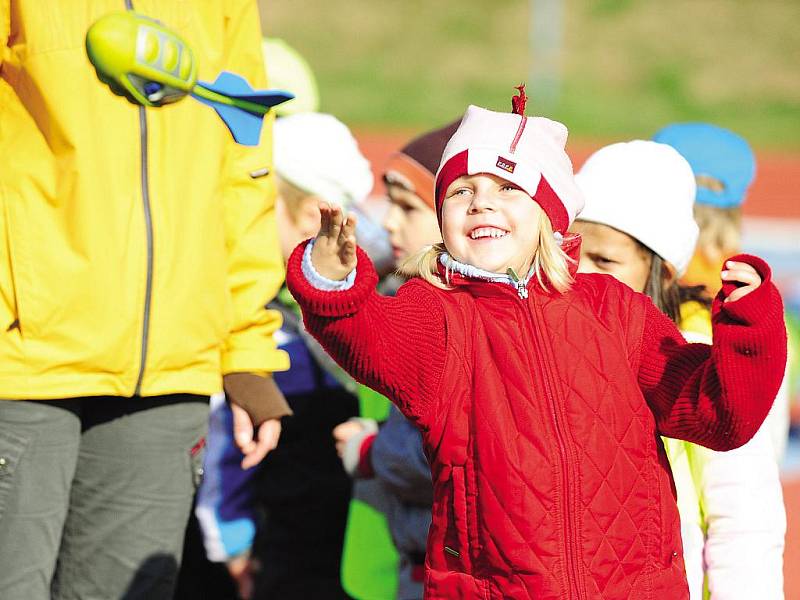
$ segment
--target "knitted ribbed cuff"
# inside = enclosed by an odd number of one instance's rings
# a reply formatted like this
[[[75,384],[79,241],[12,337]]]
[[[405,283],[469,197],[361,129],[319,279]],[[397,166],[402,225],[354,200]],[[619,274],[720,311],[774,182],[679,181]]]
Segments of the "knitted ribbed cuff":
[[[345,291],[353,286],[356,275],[356,268],[353,269],[344,280],[331,280],[318,273],[313,264],[311,256],[315,240],[313,237],[308,243],[304,251],[302,261],[302,271],[307,280],[317,289],[323,291]]]
[[[304,312],[323,317],[341,317],[355,313],[375,289],[378,282],[378,276],[368,256],[361,248],[357,248],[357,256],[358,272],[351,288],[335,292],[320,290],[309,281],[303,271],[303,257],[308,241],[297,247],[292,253],[287,266],[287,285],[293,297],[297,300]]]
[[[779,292],[772,282],[772,276],[770,267],[765,261],[758,257],[746,254],[739,254],[728,259],[729,261],[742,262],[748,264],[754,268],[762,279],[762,283],[755,290],[743,297],[733,302],[725,303],[724,301],[738,286],[732,282],[724,282],[722,288],[715,299],[712,310],[714,317],[720,313],[735,321],[749,325],[765,323],[777,318],[782,320],[783,314],[783,308]]]

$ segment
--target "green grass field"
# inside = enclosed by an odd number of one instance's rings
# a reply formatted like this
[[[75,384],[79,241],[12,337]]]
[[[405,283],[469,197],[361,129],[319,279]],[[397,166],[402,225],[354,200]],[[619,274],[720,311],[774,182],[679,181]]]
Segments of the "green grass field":
[[[800,148],[800,0],[563,0],[563,24],[558,65],[561,81],[557,98],[550,103],[539,88],[530,89],[529,113],[542,114],[563,120],[578,139],[617,139],[648,136],[665,123],[678,120],[710,120],[740,132],[759,147]],[[530,54],[531,13],[527,0],[260,0],[264,33],[284,39],[303,53],[317,73],[324,111],[333,113],[352,126],[409,129],[419,129],[443,123],[458,116],[469,103],[507,111],[513,85],[532,80],[531,73],[546,62]]]

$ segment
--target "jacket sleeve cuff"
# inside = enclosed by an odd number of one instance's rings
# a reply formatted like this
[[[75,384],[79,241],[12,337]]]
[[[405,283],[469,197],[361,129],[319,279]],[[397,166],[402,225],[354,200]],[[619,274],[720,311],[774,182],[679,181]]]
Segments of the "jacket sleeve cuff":
[[[297,247],[292,254],[287,265],[287,285],[291,293],[300,305],[304,312],[321,317],[342,317],[354,314],[375,290],[379,278],[369,258],[361,248],[357,248],[357,254],[358,274],[354,276],[352,287],[339,291],[326,291],[317,287],[310,282],[303,271],[303,257],[309,242],[307,241]]]
[[[782,319],[783,310],[779,292],[772,282],[771,269],[763,259],[747,254],[739,254],[727,260],[746,263],[753,267],[762,279],[762,283],[750,293],[738,300],[728,303],[723,302],[738,286],[732,282],[724,282],[722,288],[714,300],[712,310],[713,316],[723,315],[734,321],[744,324],[751,325],[775,318]]]
[[[354,435],[345,443],[344,450],[342,454],[342,462],[345,470],[352,478],[368,478],[374,475],[369,459],[369,450],[378,431],[378,426],[376,420],[356,417],[349,420],[357,422],[361,425],[362,429],[360,432]]]
[[[248,349],[234,349],[223,352],[221,366],[223,375],[239,372],[247,372],[259,374],[265,376],[277,371],[285,371],[289,369],[290,365],[289,355],[284,350],[277,348],[272,343],[272,347],[265,351],[259,351]]]
[[[267,420],[279,418],[293,414],[287,402],[271,377],[263,377],[250,373],[229,373],[223,377],[225,393],[228,400],[243,408],[250,416],[254,425],[258,426]]]
[[[356,275],[356,268],[343,280],[332,280],[323,276],[317,272],[313,265],[311,258],[311,254],[316,239],[312,238],[308,243],[304,251],[302,261],[302,272],[308,282],[317,289],[323,291],[344,291],[353,287]]]
[[[377,437],[377,434],[371,434],[362,441],[359,451],[360,456],[359,459],[358,468],[359,476],[363,478],[372,478],[376,475],[372,463],[372,456],[371,449]]]

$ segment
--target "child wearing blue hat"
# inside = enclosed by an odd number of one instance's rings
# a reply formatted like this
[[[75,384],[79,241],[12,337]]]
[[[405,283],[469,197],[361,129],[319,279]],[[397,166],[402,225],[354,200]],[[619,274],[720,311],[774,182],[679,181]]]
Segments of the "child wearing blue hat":
[[[718,276],[719,266],[726,257],[741,250],[741,207],[755,176],[756,166],[754,153],[745,139],[730,130],[708,123],[681,123],[666,126],[653,136],[654,141],[672,146],[687,160],[696,176],[697,189],[694,212],[700,231],[697,250],[684,277],[685,283],[693,285],[704,284],[713,295],[719,289]]]
[[[681,281],[688,285],[704,285],[712,297],[719,289],[717,271],[727,256],[741,251],[741,210],[749,188],[755,178],[756,164],[754,153],[746,140],[732,131],[714,124],[697,122],[669,124],[653,136],[654,141],[672,146],[686,159],[695,175],[697,189],[693,214],[700,230],[695,253]],[[775,451],[776,459],[780,461],[785,451],[789,426],[789,384],[784,381],[767,421]],[[796,349],[790,348],[789,355],[795,355]]]
[[[741,208],[755,176],[756,166],[754,153],[745,139],[730,130],[708,123],[669,124],[654,135],[652,140],[672,146],[686,159],[693,171],[697,186],[694,209],[694,216],[699,228],[699,236],[695,253],[683,278],[684,282],[692,285],[703,284],[712,295],[720,289],[715,276],[726,256],[741,250]],[[763,427],[768,431],[777,461],[782,459],[788,435],[789,395],[786,377]],[[721,563],[718,559],[719,550],[707,548],[705,558],[708,575],[712,579],[714,570],[718,565],[720,574],[725,572],[724,568],[735,569],[735,563],[726,560]],[[728,586],[724,597],[733,597],[742,592],[742,585],[737,593],[735,579],[716,576],[717,584]],[[767,575],[778,563],[770,564],[761,556],[755,572]],[[730,514],[712,514],[709,518],[718,520],[736,518]],[[792,355],[795,348],[790,347],[788,354]],[[743,455],[743,461],[752,460]]]
[[[651,297],[656,306],[675,321],[685,338],[693,343],[712,343],[711,316],[703,287],[686,287],[678,283],[694,252],[699,230],[693,217],[697,187],[692,167],[674,148],[657,142],[638,140],[606,146],[590,156],[576,177],[587,204],[571,229],[582,236],[579,272],[608,274]],[[673,439],[663,440],[677,491],[685,565],[691,600],[750,600],[783,600],[783,558],[786,519],[778,468],[768,426],[764,426],[745,446],[729,452],[715,452],[699,445]]]

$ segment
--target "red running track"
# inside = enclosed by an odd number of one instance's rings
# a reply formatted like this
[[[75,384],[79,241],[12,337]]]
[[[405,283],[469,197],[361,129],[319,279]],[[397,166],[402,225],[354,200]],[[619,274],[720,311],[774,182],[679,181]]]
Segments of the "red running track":
[[[757,176],[744,207],[745,216],[800,219],[800,154],[771,152],[757,152]],[[411,139],[415,133],[359,131],[356,135],[362,150],[372,164],[378,183],[381,171],[385,167],[387,158]],[[602,143],[590,143],[577,141],[569,143],[568,150],[576,167],[581,165],[591,152],[600,147]],[[377,184],[376,192],[382,187]]]

